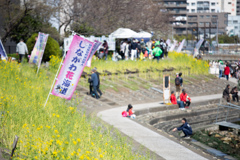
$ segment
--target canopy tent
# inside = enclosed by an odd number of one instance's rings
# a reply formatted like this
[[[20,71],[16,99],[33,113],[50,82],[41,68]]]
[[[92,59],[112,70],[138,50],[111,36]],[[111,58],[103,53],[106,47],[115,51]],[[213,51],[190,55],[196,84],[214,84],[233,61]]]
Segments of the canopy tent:
[[[152,36],[152,34],[144,31],[142,31],[138,33],[137,37],[133,37],[136,38],[151,38]]]
[[[134,31],[130,29],[126,28],[120,28],[118,29],[109,35],[111,36],[118,39],[133,38],[138,35],[137,32]]]
[[[130,29],[126,28],[120,28],[118,29],[109,35],[109,36],[113,37],[117,39],[121,39],[134,38],[150,38],[153,36],[149,33],[144,31],[142,31],[138,33]]]

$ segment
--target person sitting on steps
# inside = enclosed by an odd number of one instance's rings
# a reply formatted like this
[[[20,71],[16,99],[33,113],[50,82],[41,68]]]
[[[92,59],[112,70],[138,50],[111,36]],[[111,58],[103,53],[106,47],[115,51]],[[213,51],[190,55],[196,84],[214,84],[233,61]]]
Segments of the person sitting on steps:
[[[235,100],[236,98],[238,103],[239,101],[238,90],[236,86],[231,90],[231,92],[232,98],[235,103]]]
[[[223,93],[223,98],[228,102],[230,102],[231,99],[230,94],[230,85],[228,84],[224,90]]]
[[[175,127],[172,131],[174,132],[178,130],[179,131],[181,131],[182,130],[184,134],[183,138],[190,138],[190,135],[194,134],[192,132],[192,128],[191,127],[187,122],[186,118],[182,118],[182,125],[180,127],[176,128]]]
[[[184,110],[185,110],[184,105],[185,104],[181,101],[177,101],[174,91],[171,92],[170,100],[172,104],[178,104],[179,108],[179,109]]]
[[[180,94],[180,99],[184,104],[185,108],[189,108],[190,104],[191,104],[191,100],[187,93],[186,93],[185,89],[183,89],[181,95]]]

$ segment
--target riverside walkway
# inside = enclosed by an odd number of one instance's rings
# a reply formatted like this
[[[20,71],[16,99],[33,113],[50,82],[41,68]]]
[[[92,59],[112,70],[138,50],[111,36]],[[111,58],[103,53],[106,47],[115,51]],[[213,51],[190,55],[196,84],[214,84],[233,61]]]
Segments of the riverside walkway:
[[[179,143],[172,140],[154,131],[139,124],[133,120],[126,118],[122,117],[121,112],[126,110],[126,105],[122,107],[114,108],[102,111],[98,113],[98,117],[99,117],[104,121],[111,125],[123,133],[136,141],[158,155],[161,159],[172,160],[203,160],[210,159],[210,157],[206,155],[197,153],[187,148]],[[215,95],[211,95],[195,97],[192,97],[192,102],[203,102],[209,100],[221,99],[222,94],[217,94]],[[135,111],[143,109],[148,109],[156,107],[164,107],[164,105],[160,102],[156,103],[151,103],[135,105],[133,106]]]

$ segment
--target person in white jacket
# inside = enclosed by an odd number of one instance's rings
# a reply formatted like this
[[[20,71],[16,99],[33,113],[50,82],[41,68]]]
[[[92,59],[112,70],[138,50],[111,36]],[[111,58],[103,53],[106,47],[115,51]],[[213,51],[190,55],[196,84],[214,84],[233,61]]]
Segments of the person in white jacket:
[[[27,55],[28,53],[28,49],[26,45],[23,40],[22,38],[18,44],[17,43],[16,52],[18,56],[19,54],[19,63],[21,63],[26,53]]]

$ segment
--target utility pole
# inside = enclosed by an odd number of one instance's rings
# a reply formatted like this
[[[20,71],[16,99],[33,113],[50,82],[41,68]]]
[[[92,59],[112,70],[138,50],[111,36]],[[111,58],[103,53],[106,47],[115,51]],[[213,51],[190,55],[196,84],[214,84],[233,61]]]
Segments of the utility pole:
[[[217,54],[218,52],[218,18],[217,21],[217,32],[216,37],[217,49]]]

